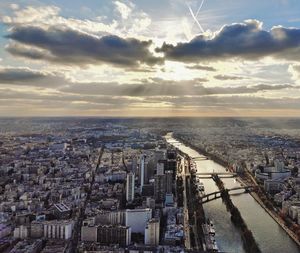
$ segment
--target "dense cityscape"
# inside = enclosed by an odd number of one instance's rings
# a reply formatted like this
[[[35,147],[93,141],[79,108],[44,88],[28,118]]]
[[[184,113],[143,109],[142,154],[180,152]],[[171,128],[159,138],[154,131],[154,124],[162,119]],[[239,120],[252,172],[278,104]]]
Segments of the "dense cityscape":
[[[0,0],[0,253],[269,253],[300,253],[300,0],[150,0]]]
[[[295,132],[297,120],[284,120],[264,121],[245,119],[156,119],[38,118],[33,119],[17,118],[1,118],[0,123],[1,140],[0,147],[1,200],[0,211],[0,251],[5,253],[88,252],[284,252],[279,247],[277,251],[265,242],[249,219],[238,199],[248,197],[257,205],[252,212],[258,219],[261,211],[277,226],[286,252],[298,252],[300,235],[300,180],[297,174],[300,162],[299,136]],[[220,203],[229,219],[220,221],[209,205]],[[231,229],[238,235],[234,241],[225,242],[225,237]],[[207,161],[220,167],[209,171],[206,166]],[[222,221],[233,226],[229,228],[222,228]],[[275,122],[282,122],[280,126],[269,127]],[[265,231],[271,229],[266,225]]]

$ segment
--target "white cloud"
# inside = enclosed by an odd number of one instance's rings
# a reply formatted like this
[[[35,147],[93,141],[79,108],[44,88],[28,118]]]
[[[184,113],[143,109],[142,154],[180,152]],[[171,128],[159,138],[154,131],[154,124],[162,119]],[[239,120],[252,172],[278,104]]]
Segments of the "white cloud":
[[[18,4],[14,4],[14,3],[10,5],[10,8],[13,10],[18,10],[19,9],[19,5]]]
[[[43,23],[48,20],[49,21],[50,19],[50,21],[59,14],[60,10],[58,7],[54,6],[49,6],[37,7],[29,6],[24,9],[20,10],[19,8],[14,8],[14,15],[12,16],[4,16],[2,19],[3,22],[10,25],[14,25],[18,24],[21,25],[38,24],[41,22]]]
[[[290,64],[288,68],[288,71],[291,75],[293,80],[298,84],[300,84],[300,65],[292,64]]]
[[[116,6],[117,11],[119,12],[122,18],[126,20],[132,12],[132,10],[131,6],[127,5],[124,3],[119,1],[115,1],[114,3]]]
[[[120,15],[111,21],[107,21],[102,17],[98,17],[93,20],[89,19],[83,19],[64,17],[60,15],[61,9],[56,6],[28,6],[23,9],[21,9],[14,7],[13,11],[11,15],[3,15],[0,20],[11,27],[28,26],[40,27],[44,29],[47,29],[52,26],[64,27],[97,36],[102,36],[111,34],[123,37],[133,37],[141,39],[147,39],[152,36],[145,36],[148,28],[152,22],[151,18],[144,12],[136,7],[135,5],[130,2],[126,4],[117,0],[115,3],[117,11]]]

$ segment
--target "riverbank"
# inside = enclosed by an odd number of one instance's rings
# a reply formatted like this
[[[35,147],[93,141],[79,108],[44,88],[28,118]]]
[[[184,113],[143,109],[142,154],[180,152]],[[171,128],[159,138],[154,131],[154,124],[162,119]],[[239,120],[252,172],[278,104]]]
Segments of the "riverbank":
[[[193,247],[197,252],[204,250],[203,245],[203,231],[201,225],[205,219],[205,215],[203,207],[197,200],[198,196],[194,190],[196,189],[195,183],[191,175],[191,164],[190,162],[191,158],[185,153],[180,151],[179,153],[184,160],[184,168],[182,172],[181,171],[181,176],[183,176],[184,180],[185,204],[184,207],[187,211],[189,227],[191,228],[190,232],[190,236]]]
[[[298,246],[300,249],[300,243],[297,237],[284,223],[279,216],[266,207],[265,205],[259,197],[255,192],[251,192],[250,194],[265,211],[272,217],[274,221],[276,221],[278,225],[280,225],[283,230],[290,236],[290,238],[294,240],[294,241]]]
[[[256,192],[250,192],[250,194],[256,201],[269,215],[277,224],[281,226],[281,227],[298,246],[300,249],[300,242],[298,239],[298,238],[295,233],[292,232],[284,223],[284,222],[277,213],[275,213],[267,207],[263,201],[261,199]],[[242,184],[246,186],[248,185],[240,178],[236,179]],[[251,174],[250,174],[252,178],[251,179],[252,181],[256,181],[255,180]],[[247,172],[248,174],[251,172]]]
[[[300,243],[296,235],[287,227],[285,225],[281,218],[279,217],[277,213],[275,213],[266,206],[257,194],[252,192],[250,194],[253,198],[265,211],[287,234],[297,245],[300,249]],[[195,150],[199,153],[210,157],[212,161],[224,167],[228,167],[228,162],[224,161],[220,158],[216,159],[216,155],[212,155],[205,151],[204,149],[197,147],[186,140],[177,135],[173,136],[185,145]],[[240,177],[237,177],[238,182],[245,186],[249,186],[249,184],[244,180]],[[253,179],[250,180],[253,181]]]
[[[229,165],[229,163],[221,158],[214,154],[212,154],[206,151],[206,150],[191,143],[181,137],[177,135],[173,135],[175,136],[173,137],[177,139],[185,145],[190,147],[195,150],[199,153],[207,157],[208,157],[215,162],[222,166],[227,168]]]

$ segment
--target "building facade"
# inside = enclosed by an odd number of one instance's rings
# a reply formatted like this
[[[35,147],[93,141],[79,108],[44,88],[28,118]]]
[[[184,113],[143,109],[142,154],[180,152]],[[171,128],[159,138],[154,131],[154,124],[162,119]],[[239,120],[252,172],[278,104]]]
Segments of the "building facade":
[[[162,174],[164,175],[155,175],[154,190],[154,194],[156,202],[161,203],[165,200],[166,188],[166,175]]]
[[[44,237],[50,239],[62,239],[67,240],[71,238],[74,224],[72,220],[53,220],[49,221],[33,221],[31,224],[30,238],[39,238]]]
[[[107,245],[114,244],[118,244],[123,247],[128,246],[131,242],[131,228],[127,226],[115,226],[105,225],[103,226],[98,226],[97,231],[97,242]]]
[[[134,233],[140,233],[144,234],[147,223],[152,217],[152,210],[148,208],[144,208],[146,209],[127,209],[126,212],[126,226],[132,227],[131,228],[131,232]]]
[[[127,202],[132,202],[134,199],[135,180],[135,176],[134,173],[130,172],[127,174],[126,189],[126,198]]]
[[[145,245],[151,245],[155,246],[159,245],[160,233],[160,223],[158,219],[151,219],[147,224],[146,228],[145,229]]]

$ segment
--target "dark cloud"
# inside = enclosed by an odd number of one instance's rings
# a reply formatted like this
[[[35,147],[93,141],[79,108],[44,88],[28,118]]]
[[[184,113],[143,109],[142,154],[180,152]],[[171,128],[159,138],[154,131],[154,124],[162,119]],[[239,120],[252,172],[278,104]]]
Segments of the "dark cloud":
[[[4,83],[25,82],[39,80],[45,77],[45,75],[40,72],[33,71],[25,68],[20,69],[16,68],[6,68],[4,69],[0,69],[0,82],[3,83]]]
[[[103,35],[101,38],[91,34],[80,32],[64,26],[60,27],[56,26],[52,26],[47,29],[30,26],[23,26],[19,25],[12,28],[6,37],[13,41],[6,47],[7,51],[14,55],[36,60],[45,60],[58,63],[82,65],[91,64],[112,64],[116,66],[120,66],[139,71],[139,66],[144,65],[154,65],[163,62],[165,59],[188,62],[196,62],[212,60],[220,60],[235,57],[246,59],[256,59],[267,56],[296,60],[300,59],[300,29],[296,28],[273,27],[270,31],[263,30],[260,22],[254,20],[250,20],[242,23],[227,25],[217,32],[211,37],[204,35],[199,35],[189,42],[175,45],[164,43],[162,47],[156,49],[157,52],[164,53],[164,57],[156,57],[149,51],[149,47],[153,44],[151,40],[147,41],[131,38],[123,38],[113,35]],[[207,71],[217,71],[213,67],[202,65],[191,65],[186,68]]]
[[[214,78],[218,80],[241,80],[246,78],[240,76],[224,75],[215,75]]]
[[[44,60],[42,59],[54,60],[53,56],[50,55],[49,52],[35,48],[24,46],[21,44],[15,43],[11,43],[6,46],[6,50],[12,55],[26,58],[33,60]]]
[[[258,85],[251,87],[261,91],[273,90],[290,89],[299,89],[299,86],[297,86],[289,84],[274,85],[262,84],[258,84]]]
[[[32,59],[42,59],[60,63],[81,65],[90,64],[97,64],[106,63],[121,66],[137,66],[143,64],[153,65],[162,62],[162,59],[156,57],[148,50],[153,41],[141,41],[137,39],[124,39],[114,35],[110,35],[99,37],[66,28],[51,27],[48,29],[44,29],[36,27],[26,26],[20,26],[12,29],[10,34],[6,37],[19,43],[19,45],[12,44],[8,47],[8,51],[13,54]],[[28,47],[21,47],[20,44],[26,45]],[[28,46],[34,47],[32,50]]]
[[[49,87],[55,87],[61,85],[67,81],[63,78],[63,77],[58,74],[54,73],[50,73],[39,71],[34,70],[27,68],[3,68],[1,69],[0,70],[0,84],[18,85],[23,86]]]
[[[31,86],[41,88],[54,88],[66,97],[72,94],[92,95],[103,96],[122,97],[126,96],[133,97],[139,97],[180,96],[191,96],[195,95],[200,96],[230,94],[239,94],[254,93],[271,90],[280,90],[290,88],[296,88],[298,87],[288,84],[276,85],[262,84],[247,86],[208,87],[203,84],[209,80],[202,78],[196,78],[192,80],[187,80],[177,81],[158,78],[143,79],[135,80],[135,83],[100,82],[88,82],[84,83],[72,82],[59,73],[53,72],[45,72],[34,70],[27,68],[4,68],[0,70],[0,84],[8,85]]]
[[[202,83],[194,84],[194,81],[175,82],[155,79],[142,82],[138,84],[96,83],[74,83],[66,82],[63,87],[58,87],[58,91],[43,93],[38,92],[20,91],[12,89],[7,89],[0,88],[0,107],[7,108],[15,113],[26,108],[49,113],[55,114],[75,110],[77,113],[93,111],[96,113],[122,110],[125,108],[150,108],[155,104],[163,104],[174,109],[184,110],[186,108],[213,110],[236,109],[255,109],[259,110],[270,109],[299,109],[300,104],[299,99],[293,99],[287,98],[281,99],[270,99],[258,97],[251,95],[258,92],[270,90],[293,89],[297,87],[288,84],[284,85],[272,85],[261,84],[248,87],[241,86],[237,87],[204,87]],[[156,110],[163,109],[163,105],[161,108]]]
[[[177,45],[165,44],[160,48],[156,48],[157,52],[161,52],[165,54],[166,59],[189,62],[196,62],[217,59],[224,59],[232,57],[240,57],[246,59],[256,59],[271,55],[283,58],[288,57],[288,51],[292,50],[299,53],[293,56],[295,59],[299,60],[300,34],[300,29],[295,28],[273,27],[270,31],[262,30],[261,23],[255,20],[249,20],[244,23],[234,24],[224,26],[220,31],[215,34],[213,38],[203,35],[199,35],[189,42],[185,43],[178,43]]]

